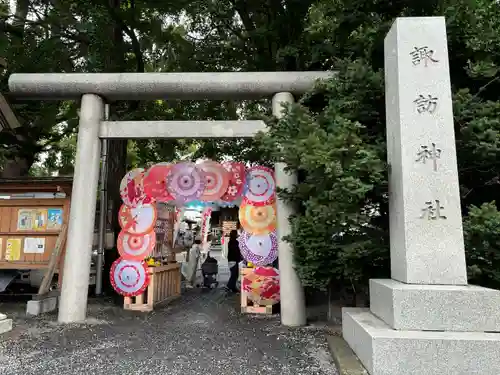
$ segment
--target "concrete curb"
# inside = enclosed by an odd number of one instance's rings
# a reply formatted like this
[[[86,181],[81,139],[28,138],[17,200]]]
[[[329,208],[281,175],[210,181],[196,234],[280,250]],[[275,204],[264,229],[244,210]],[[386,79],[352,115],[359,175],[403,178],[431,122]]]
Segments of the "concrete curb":
[[[352,350],[341,336],[327,335],[327,342],[335,364],[337,368],[340,375],[369,375],[365,368],[362,365]]]

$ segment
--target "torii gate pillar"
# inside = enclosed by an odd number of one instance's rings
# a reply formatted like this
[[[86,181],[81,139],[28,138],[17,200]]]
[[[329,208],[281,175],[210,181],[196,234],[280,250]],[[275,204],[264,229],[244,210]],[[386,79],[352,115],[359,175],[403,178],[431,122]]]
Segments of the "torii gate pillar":
[[[291,226],[288,218],[295,213],[294,207],[290,203],[283,200],[278,197],[277,202],[277,224],[278,246],[280,281],[281,321],[284,326],[302,326],[306,324],[306,314],[304,292],[299,278],[294,267],[294,253],[291,244],[282,239],[291,233]],[[297,176],[285,170],[287,164],[279,162],[275,164],[275,177],[277,187],[284,189],[290,189],[297,184]],[[279,118],[283,117],[284,105],[293,103],[294,99],[292,94],[287,92],[274,94],[272,101],[272,110],[275,117]]]

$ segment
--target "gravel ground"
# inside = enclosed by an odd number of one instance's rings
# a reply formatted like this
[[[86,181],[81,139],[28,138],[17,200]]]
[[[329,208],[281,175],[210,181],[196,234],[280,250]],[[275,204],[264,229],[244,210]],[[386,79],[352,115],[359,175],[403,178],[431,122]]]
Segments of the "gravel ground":
[[[167,374],[171,375],[230,374],[256,374],[338,375],[328,351],[325,336],[325,328],[320,326],[300,329],[288,329],[280,326],[278,316],[265,317],[239,314],[239,297],[225,295],[222,289],[205,292],[197,290],[189,291],[179,300],[148,314],[128,312],[107,302],[91,300],[89,306],[89,318],[86,324],[70,325],[57,325],[55,315],[48,314],[43,317],[27,318],[24,314],[25,304],[0,303],[0,310],[14,319],[14,330],[0,337],[0,375],[23,374],[27,375],[44,373],[61,375],[88,374]]]

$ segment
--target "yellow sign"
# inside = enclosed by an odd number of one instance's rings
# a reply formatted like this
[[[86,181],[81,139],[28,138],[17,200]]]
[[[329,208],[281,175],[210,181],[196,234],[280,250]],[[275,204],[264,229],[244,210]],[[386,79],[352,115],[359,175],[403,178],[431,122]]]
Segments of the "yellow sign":
[[[35,209],[33,212],[33,229],[37,231],[41,231],[46,230],[47,226],[47,210],[45,209]]]
[[[21,239],[7,239],[6,245],[5,260],[10,261],[16,261],[20,260],[21,252]]]

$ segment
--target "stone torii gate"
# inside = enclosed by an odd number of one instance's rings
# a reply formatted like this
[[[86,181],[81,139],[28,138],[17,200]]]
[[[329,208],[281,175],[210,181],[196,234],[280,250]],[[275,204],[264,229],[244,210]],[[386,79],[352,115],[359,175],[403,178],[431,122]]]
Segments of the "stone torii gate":
[[[90,264],[98,185],[101,139],[156,138],[236,138],[253,137],[258,131],[265,130],[265,123],[259,121],[103,121],[105,101],[126,100],[188,99],[196,100],[217,99],[255,99],[272,96],[273,115],[282,116],[282,103],[293,103],[293,95],[300,95],[312,88],[316,80],[330,78],[331,72],[225,72],[220,73],[71,73],[67,74],[49,73],[12,74],[9,80],[9,88],[13,95],[21,99],[58,100],[81,99],[81,106],[71,208],[58,320],[63,323],[77,322],[86,320]],[[303,290],[293,266],[293,254],[290,244],[281,239],[290,233],[289,217],[294,209],[278,198],[277,205],[279,248],[279,265],[281,281],[281,323],[288,326],[303,326],[306,321]],[[284,172],[284,163],[276,163],[275,169],[277,187],[290,188],[296,181],[296,177]]]

